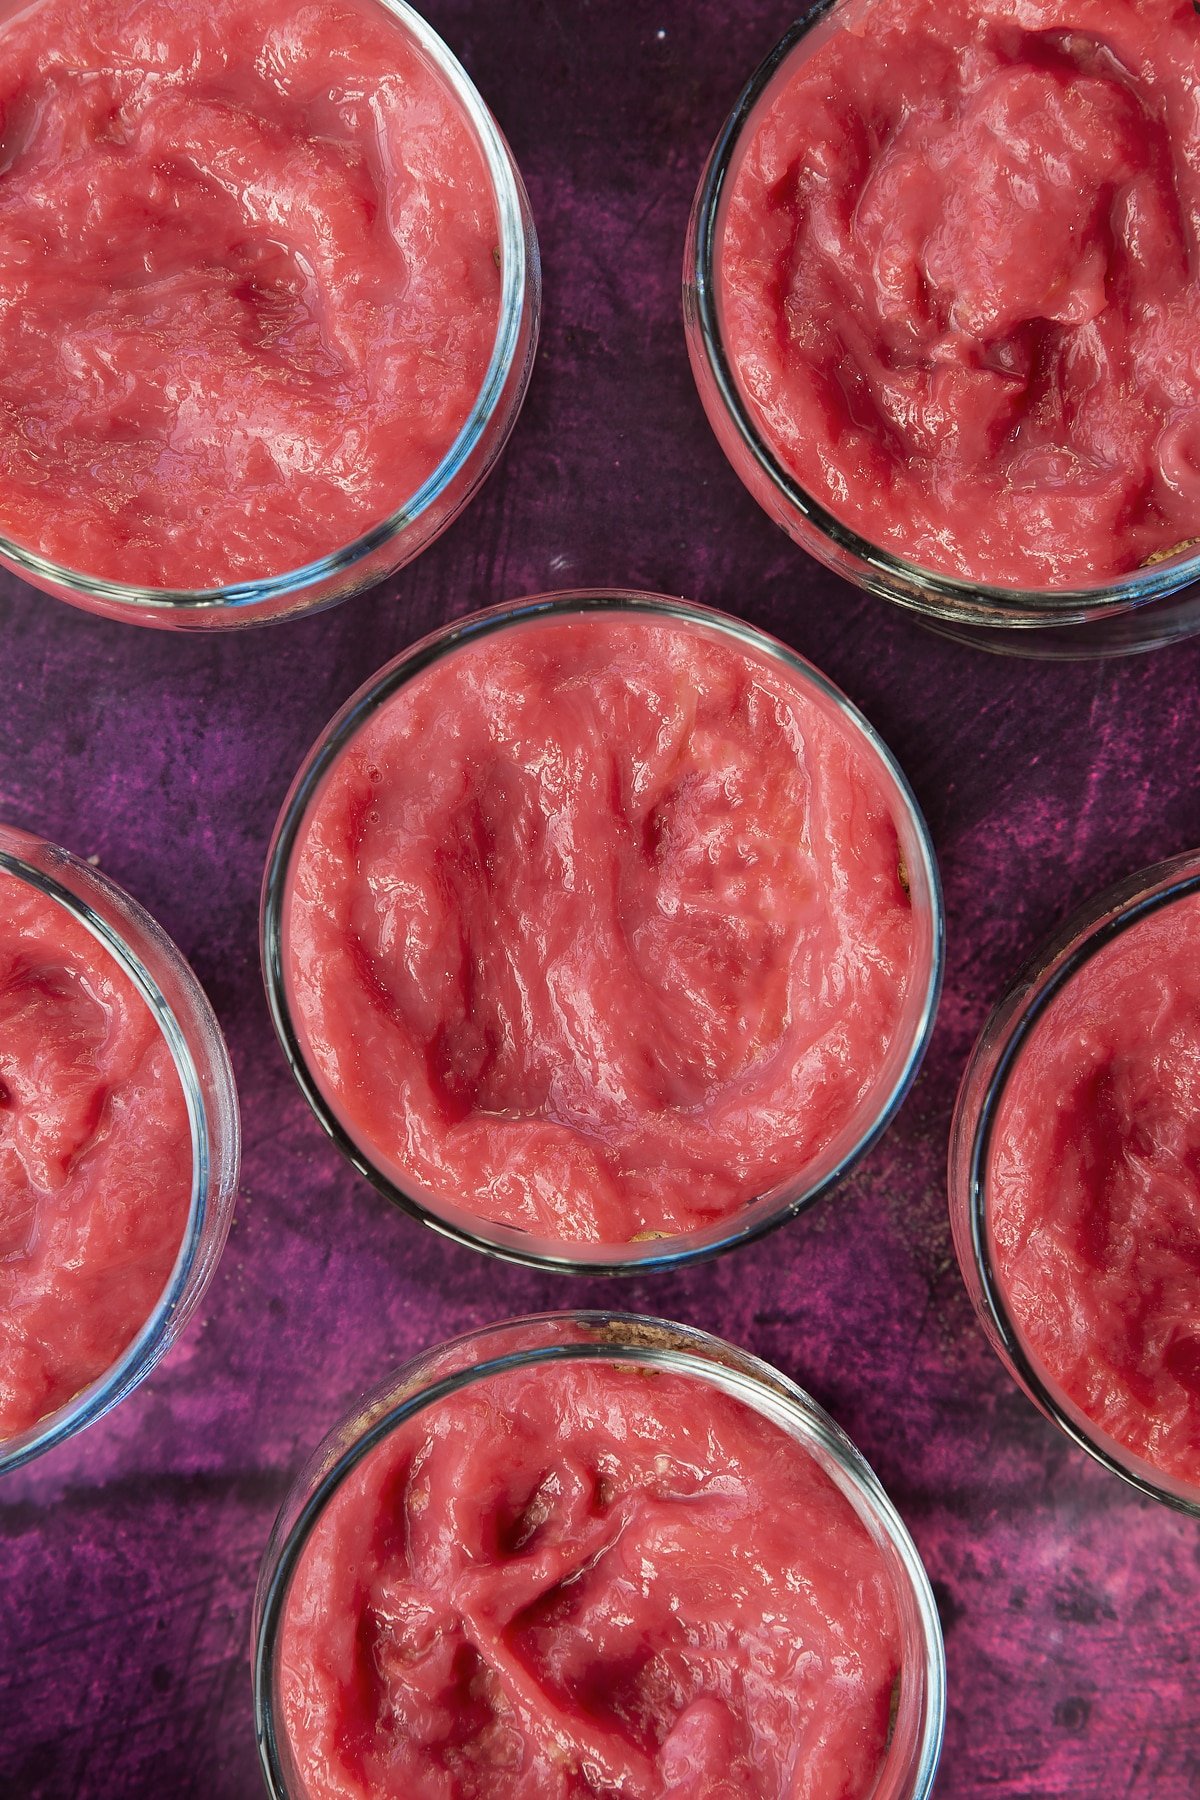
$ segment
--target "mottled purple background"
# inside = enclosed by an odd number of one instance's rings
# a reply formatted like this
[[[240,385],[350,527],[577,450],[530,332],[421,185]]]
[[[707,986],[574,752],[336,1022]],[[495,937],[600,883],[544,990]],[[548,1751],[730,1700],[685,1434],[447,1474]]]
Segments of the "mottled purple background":
[[[6,706],[0,763],[0,815],[91,856],[159,916],[197,968],[227,1031],[243,1099],[243,1193],[228,1250],[198,1317],[166,1364],[114,1416],[0,1487],[0,1795],[5,1800],[248,1800],[259,1792],[247,1663],[251,1595],[260,1553],[291,1472],[359,1391],[426,1344],[508,1313],[584,1302],[653,1310],[712,1329],[773,1361],[825,1402],[865,1451],[902,1509],[935,1582],[946,1630],[951,1700],[941,1799],[1193,1800],[1200,1791],[1200,1533],[1194,1523],[1139,1499],[1068,1446],[1011,1385],[974,1326],[950,1248],[943,1189],[944,1148],[955,1086],[971,1041],[1000,985],[1041,935],[1098,884],[1200,841],[1196,697],[1200,644],[1111,665],[1022,665],[954,647],[822,572],[767,523],[723,461],[693,391],[679,320],[679,263],[688,208],[705,154],[744,77],[789,22],[789,0],[431,0],[428,10],[493,104],[530,185],[546,270],[545,336],[528,403],[502,466],[477,504],[433,551],[379,592],[315,619],[218,639],[160,635],[91,619],[0,576],[0,662]],[[382,661],[444,618],[518,595],[590,582],[672,591],[742,613],[810,655],[859,702],[900,755],[925,809],[943,862],[950,959],[940,1022],[920,1082],[890,1135],[833,1198],[758,1246],[680,1277],[588,1284],[504,1268],[419,1230],[344,1167],[310,1116],[277,1051],[260,987],[255,937],[259,875],[272,822],[300,756],[338,704]]]

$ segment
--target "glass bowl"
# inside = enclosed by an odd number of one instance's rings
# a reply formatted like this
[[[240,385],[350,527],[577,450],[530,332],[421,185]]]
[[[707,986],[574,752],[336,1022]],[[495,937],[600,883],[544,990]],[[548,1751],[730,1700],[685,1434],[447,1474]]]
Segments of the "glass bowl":
[[[941,896],[935,856],[924,821],[901,769],[867,721],[820,672],[779,642],[736,619],[686,602],[658,596],[604,590],[536,597],[478,614],[440,629],[384,667],[348,701],[316,743],[297,776],[275,829],[264,879],[261,934],[264,975],[274,1025],[294,1075],[321,1124],[348,1160],[390,1200],[446,1236],[519,1263],[577,1273],[614,1274],[675,1266],[746,1243],[804,1209],[841,1179],[889,1125],[915,1077],[932,1028],[941,982],[943,935]],[[310,813],[334,764],[355,736],[398,691],[434,663],[489,635],[518,630],[540,620],[578,619],[597,611],[634,614],[723,639],[780,667],[805,696],[849,727],[881,774],[896,822],[915,921],[914,974],[906,1008],[878,1078],[847,1124],[797,1178],[783,1182],[717,1223],[676,1236],[621,1243],[585,1243],[546,1239],[482,1218],[452,1201],[387,1173],[369,1144],[354,1135],[307,1054],[293,1010],[286,973],[287,912],[293,862]]]
[[[404,0],[377,0],[408,32],[459,103],[476,138],[493,187],[498,223],[501,290],[496,338],[481,389],[453,444],[419,489],[352,542],[300,568],[214,588],[190,590],[142,587],[97,577],[59,565],[13,541],[0,536],[0,563],[43,591],[92,613],[152,627],[197,630],[242,627],[330,607],[380,582],[425,550],[470,502],[497,461],[519,415],[532,370],[537,341],[541,294],[538,246],[525,188],[508,146],[470,77],[433,28]]]
[[[527,1318],[489,1326],[424,1353],[385,1381],[332,1430],[294,1482],[276,1520],[262,1563],[255,1601],[253,1628],[253,1679],[257,1738],[268,1791],[275,1800],[304,1800],[305,1789],[295,1772],[278,1710],[278,1647],[293,1575],[324,1510],[344,1482],[395,1428],[473,1384],[510,1371],[575,1361],[616,1363],[687,1376],[732,1397],[766,1417],[802,1446],[850,1505],[880,1551],[892,1579],[902,1641],[901,1673],[888,1749],[871,1800],[924,1800],[931,1790],[940,1755],[945,1713],[945,1659],[939,1620],[929,1581],[912,1540],[874,1473],[850,1440],[808,1394],[767,1364],[701,1331],[657,1319],[602,1312],[573,1312]]]
[[[1200,1518],[1200,1489],[1166,1473],[1117,1440],[1080,1408],[1026,1343],[1010,1308],[995,1262],[989,1211],[990,1156],[1002,1102],[1031,1034],[1067,986],[1098,952],[1113,944],[1126,930],[1180,900],[1200,893],[1200,853],[1189,853],[1131,876],[1088,902],[1036,953],[992,1012],[974,1049],[962,1081],[951,1130],[948,1177],[950,1213],[956,1253],[973,1305],[989,1341],[1010,1375],[1045,1416],[1096,1461],[1147,1495]]]
[[[177,948],[148,914],[102,873],[65,851],[11,827],[0,826],[0,870],[55,902],[87,931],[115,962],[148,1007],[167,1044],[180,1081],[191,1132],[193,1172],[188,1220],[175,1264],[156,1307],[124,1351],[101,1376],[27,1431],[0,1442],[0,1473],[16,1468],[103,1417],[138,1385],[172,1345],[196,1307],[216,1267],[232,1219],[238,1178],[240,1135],[238,1109],[232,1071],[217,1021],[199,984]]]
[[[1200,630],[1200,543],[1151,563],[1117,580],[1072,589],[1019,589],[973,582],[926,569],[872,543],[838,519],[788,471],[763,432],[739,382],[725,343],[719,271],[728,197],[743,146],[761,114],[796,71],[847,19],[862,16],[867,0],[820,0],[808,5],[749,80],[719,136],[701,178],[688,229],[684,261],[683,310],[689,356],[705,412],[728,460],[760,506],[796,543],[831,570],[870,593],[914,613],[942,635],[1005,654],[1061,659],[1122,654],[1170,643]]]

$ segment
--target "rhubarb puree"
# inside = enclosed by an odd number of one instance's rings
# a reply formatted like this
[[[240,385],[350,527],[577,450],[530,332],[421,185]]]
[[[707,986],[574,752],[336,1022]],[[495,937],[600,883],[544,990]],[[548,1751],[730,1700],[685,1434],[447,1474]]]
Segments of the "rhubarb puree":
[[[1125,929],[1117,939],[1090,957],[1052,1003],[1022,1049],[998,1111],[987,1187],[994,1270],[1014,1323],[1032,1358],[1092,1422],[1127,1450],[1200,1493],[1200,898],[1186,898]]]
[[[844,0],[828,33],[803,42],[747,127],[734,172],[717,268],[723,328],[738,380],[761,432],[798,482],[864,538],[920,565],[968,579],[1035,589],[1113,579],[1200,537],[1200,19],[1188,0]]]
[[[702,1800],[867,1800],[883,1761],[901,1663],[895,1592],[882,1554],[846,1500],[798,1443],[751,1408],[686,1375],[579,1361],[490,1375],[398,1426],[344,1483],[319,1519],[297,1566],[279,1642],[278,1687],[284,1733],[306,1800]]]
[[[498,223],[490,179],[464,109],[402,23],[372,0],[36,0],[0,22],[0,534],[73,570],[153,587],[207,588],[291,570],[348,544],[411,497],[442,461],[481,391],[499,319]]]
[[[894,779],[854,725],[786,666],[702,628],[594,612],[572,619],[520,623],[451,650],[386,701],[332,766],[299,834],[285,907],[285,982],[306,1055],[333,1107],[379,1168],[488,1219],[557,1239],[615,1243],[699,1229],[803,1172],[850,1123],[872,1124],[885,1066],[922,971],[898,832]]]
[[[59,905],[14,876],[0,872],[0,1440],[25,1432],[105,1373],[146,1323],[167,1285],[188,1220],[193,1174],[192,1136],[178,1073],[160,1028],[129,979],[86,928]]]

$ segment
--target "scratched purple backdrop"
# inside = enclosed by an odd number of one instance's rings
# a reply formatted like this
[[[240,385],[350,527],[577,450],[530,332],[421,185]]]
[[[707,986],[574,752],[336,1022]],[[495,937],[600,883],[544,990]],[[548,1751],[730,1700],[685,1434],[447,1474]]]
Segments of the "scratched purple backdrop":
[[[1013,967],[1065,911],[1111,877],[1200,842],[1196,739],[1200,644],[1114,665],[1020,665],[950,646],[821,571],[765,521],[722,459],[693,392],[679,321],[679,269],[686,216],[704,156],[744,77],[789,22],[789,0],[431,0],[427,9],[489,97],[528,180],[547,274],[544,338],[527,407],[502,465],[478,503],[432,552],[380,591],[318,618],[222,639],[158,635],[91,619],[0,577],[0,660],[7,706],[0,752],[0,815],[101,860],[173,933],[205,983],[227,1032],[240,1086],[245,1130],[244,1184],[231,1242],[200,1314],[164,1367],[110,1419],[0,1487],[0,1795],[5,1800],[249,1800],[260,1792],[247,1673],[250,1600],[261,1549],[291,1472],[359,1391],[426,1344],[505,1314],[578,1302],[652,1310],[715,1330],[780,1365],[831,1409],[873,1462],[907,1519],[936,1586],[946,1631],[951,1697],[941,1798],[1193,1800],[1200,1790],[1200,1535],[1194,1523],[1140,1500],[1067,1445],[1010,1384],[974,1326],[951,1253],[943,1193],[944,1143],[957,1077],[989,1004]],[[749,1251],[678,1277],[586,1284],[509,1269],[443,1243],[394,1212],[342,1164],[308,1113],[278,1054],[261,992],[255,940],[259,874],[274,816],[298,761],[334,708],[382,661],[444,618],[522,594],[590,583],[673,591],[744,614],[814,658],[863,706],[901,757],[930,821],[944,869],[949,920],[949,974],[937,1033],[918,1085],[891,1134],[833,1198]]]

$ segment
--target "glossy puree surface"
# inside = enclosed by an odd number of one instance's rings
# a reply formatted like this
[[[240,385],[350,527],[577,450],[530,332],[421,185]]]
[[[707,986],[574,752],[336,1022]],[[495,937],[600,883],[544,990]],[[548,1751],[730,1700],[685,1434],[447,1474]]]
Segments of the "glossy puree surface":
[[[480,391],[496,334],[500,287],[496,209],[482,154],[462,107],[401,22],[372,0],[140,0],[42,0],[0,12],[0,534],[73,570],[155,588],[207,588],[289,571],[348,544],[415,494],[448,452]]]
[[[894,1595],[884,1559],[848,1503],[800,1445],[748,1406],[684,1374],[576,1362],[490,1375],[404,1423],[348,1478],[319,1520],[297,1566],[278,1651],[281,1716],[306,1800],[510,1800],[658,1800],[867,1800],[884,1755],[901,1649]]]
[[[0,873],[0,1440],[22,1433],[105,1373],[145,1324],[166,1286],[186,1228],[192,1189],[193,1148],[183,1091],[165,1038],[130,980],[86,928],[57,903],[8,873]]]
[[[718,258],[720,302],[732,364],[760,431],[803,487],[870,542],[947,575],[1031,589],[1112,579],[1200,538],[1200,107],[1200,22],[1190,0],[851,0],[800,46],[748,125],[736,162]]]
[[[1128,927],[1077,971],[1034,1029],[1015,1067],[998,1112],[988,1185],[990,1228],[997,1276],[1019,1332],[1037,1362],[1091,1421],[1127,1450],[1200,1493],[1200,900],[1187,897]]]
[[[836,705],[760,654],[679,622],[593,613],[573,619],[522,623],[455,649],[390,696],[337,759],[301,827],[284,911],[287,996],[307,1054],[334,1108],[380,1168],[482,1216],[554,1239],[616,1243],[701,1228],[803,1172],[870,1101],[920,971],[889,775]]]

